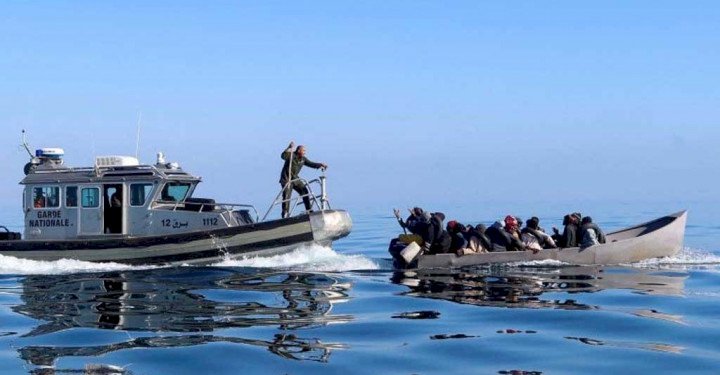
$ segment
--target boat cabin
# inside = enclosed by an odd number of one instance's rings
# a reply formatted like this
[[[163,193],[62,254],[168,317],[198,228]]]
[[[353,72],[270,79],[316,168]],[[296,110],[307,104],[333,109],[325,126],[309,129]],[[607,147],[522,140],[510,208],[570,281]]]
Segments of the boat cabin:
[[[55,240],[106,237],[140,237],[208,230],[250,224],[257,220],[257,211],[251,205],[218,204],[213,199],[193,198],[193,193],[202,179],[182,170],[177,163],[166,163],[161,152],[155,165],[141,165],[136,158],[125,156],[97,156],[94,167],[80,168],[65,167],[63,160],[63,149],[46,149],[36,150],[36,157],[25,167],[26,177],[19,183],[23,185],[23,205],[25,216],[24,238],[31,240]],[[255,219],[250,215],[251,210],[255,215]]]

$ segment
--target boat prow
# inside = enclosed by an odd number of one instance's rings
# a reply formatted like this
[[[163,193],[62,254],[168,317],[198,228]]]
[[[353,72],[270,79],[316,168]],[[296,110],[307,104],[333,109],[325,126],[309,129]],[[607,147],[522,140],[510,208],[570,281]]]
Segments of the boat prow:
[[[529,251],[507,252],[494,252],[474,254],[459,256],[452,254],[421,255],[417,257],[415,267],[420,269],[433,268],[448,268],[499,263],[509,263],[533,261],[553,260],[574,265],[603,265],[626,264],[654,258],[668,257],[676,254],[683,248],[683,244],[688,211],[681,211],[648,222],[607,234],[607,243],[583,248],[577,247],[541,250],[535,254]]]

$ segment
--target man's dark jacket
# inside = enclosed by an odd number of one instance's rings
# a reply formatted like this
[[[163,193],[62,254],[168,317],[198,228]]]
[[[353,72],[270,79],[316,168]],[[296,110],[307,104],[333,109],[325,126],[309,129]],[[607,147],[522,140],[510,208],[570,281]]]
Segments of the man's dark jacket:
[[[320,168],[323,164],[310,161],[310,160],[305,157],[301,157],[295,152],[288,148],[281,154],[281,158],[285,161],[284,165],[282,169],[279,182],[284,186],[288,181],[288,170],[290,167],[291,154],[292,156],[291,181],[299,178],[298,174],[304,165],[316,169]]]

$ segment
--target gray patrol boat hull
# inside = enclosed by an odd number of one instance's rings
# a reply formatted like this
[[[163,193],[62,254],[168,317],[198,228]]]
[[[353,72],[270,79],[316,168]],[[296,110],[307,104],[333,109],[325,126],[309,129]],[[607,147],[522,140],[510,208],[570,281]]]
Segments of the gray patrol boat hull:
[[[353,221],[345,210],[324,210],[287,218],[219,229],[188,232],[180,234],[136,237],[108,235],[68,240],[26,240],[0,241],[0,255],[32,260],[51,261],[66,259],[94,262],[114,262],[128,264],[171,265],[194,264],[209,264],[228,259],[248,258],[259,256],[265,257],[289,252],[301,246],[316,244],[326,246],[350,233]]]

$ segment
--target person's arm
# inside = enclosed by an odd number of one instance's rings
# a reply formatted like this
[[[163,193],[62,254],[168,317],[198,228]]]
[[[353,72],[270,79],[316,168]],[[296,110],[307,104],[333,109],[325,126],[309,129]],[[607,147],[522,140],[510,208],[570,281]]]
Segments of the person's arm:
[[[290,142],[290,143],[286,149],[281,153],[281,159],[284,160],[288,160],[290,157],[292,153],[292,150],[294,146],[294,142]]]
[[[509,238],[512,249],[513,248],[517,251],[521,251],[526,250],[526,246],[525,245],[522,241],[515,237],[511,235],[510,234]]]
[[[327,165],[323,163],[319,163],[308,160],[310,159],[304,158],[304,165],[305,165],[311,168],[318,169],[323,168],[321,169],[326,169],[327,167]]]
[[[393,211],[395,216],[398,221],[399,225],[404,229],[407,228],[407,224],[403,221],[400,215],[400,211],[398,209],[394,209]]]

